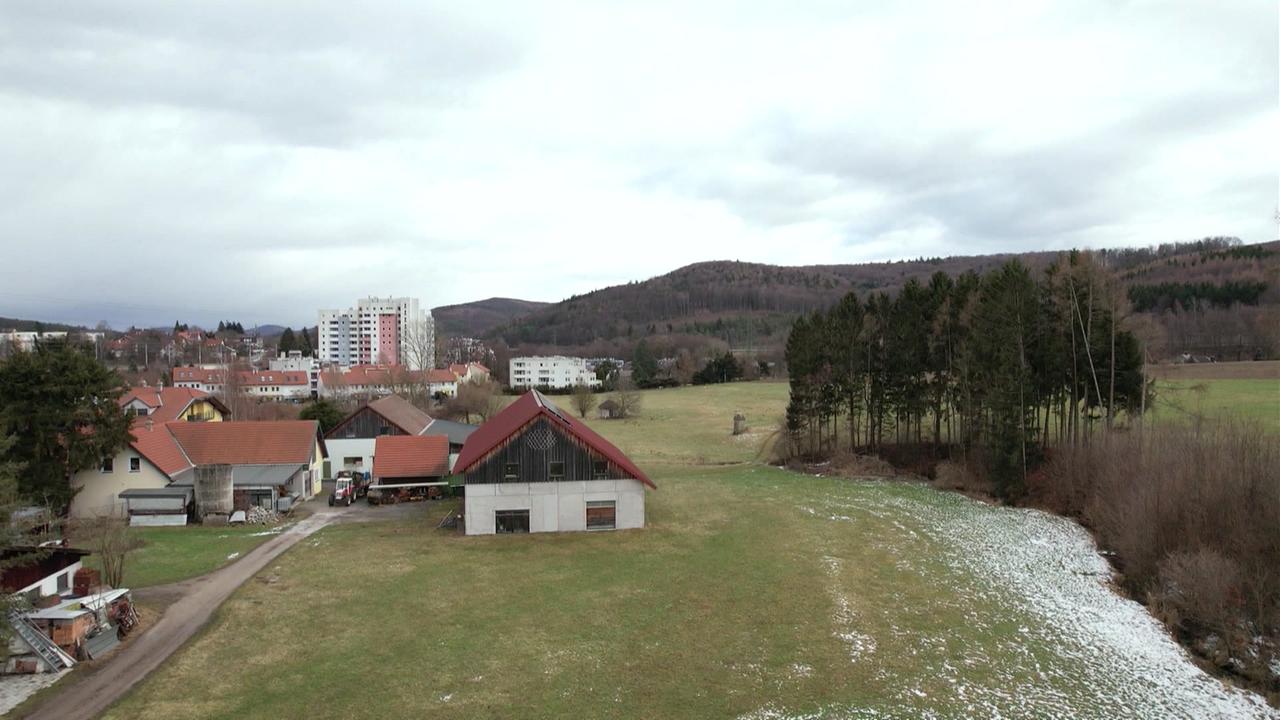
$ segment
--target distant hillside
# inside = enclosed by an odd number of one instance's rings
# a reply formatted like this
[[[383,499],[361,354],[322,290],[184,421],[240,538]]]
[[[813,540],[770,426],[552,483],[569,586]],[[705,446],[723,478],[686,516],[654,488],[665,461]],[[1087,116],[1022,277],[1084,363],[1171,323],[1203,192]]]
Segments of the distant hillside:
[[[45,331],[69,331],[86,329],[76,326],[57,323],[32,320],[26,320],[4,317],[0,317],[0,331],[16,330],[22,332]]]
[[[779,266],[731,261],[716,261],[693,264],[649,280],[601,289],[551,305],[494,329],[491,335],[513,345],[584,346],[598,340],[625,340],[651,334],[706,335],[719,338],[733,346],[780,346],[796,315],[828,306],[850,291],[896,290],[911,277],[924,280],[939,270],[957,274],[970,270],[981,272],[1004,263],[1014,255],[991,255],[852,265]],[[1047,263],[1056,253],[1020,254],[1022,260],[1035,265]]]
[[[438,307],[433,309],[437,335],[457,337],[482,337],[494,328],[547,306],[549,303],[506,298],[490,298],[482,301]]]
[[[954,276],[971,270],[981,274],[1016,257],[1034,269],[1047,266],[1060,253],[1053,251],[846,265],[785,266],[725,261],[696,263],[648,280],[605,288],[538,309],[493,328],[487,336],[526,351],[544,352],[559,349],[597,354],[629,352],[627,348],[644,336],[700,336],[735,348],[780,349],[796,315],[829,306],[851,290],[864,294],[874,291],[896,292],[909,278],[925,281],[938,270]],[[1252,328],[1267,318],[1261,307],[1280,303],[1280,243],[1242,246],[1233,238],[1210,238],[1200,241],[1098,253],[1130,289],[1135,305],[1170,315],[1172,306],[1200,311],[1227,298],[1233,302],[1231,313],[1249,326],[1240,333],[1255,334]],[[1179,345],[1193,345],[1216,356],[1224,353],[1204,349],[1221,341],[1191,338],[1191,331],[1174,330],[1162,351],[1183,352]],[[1234,351],[1243,355],[1266,341],[1250,341]]]

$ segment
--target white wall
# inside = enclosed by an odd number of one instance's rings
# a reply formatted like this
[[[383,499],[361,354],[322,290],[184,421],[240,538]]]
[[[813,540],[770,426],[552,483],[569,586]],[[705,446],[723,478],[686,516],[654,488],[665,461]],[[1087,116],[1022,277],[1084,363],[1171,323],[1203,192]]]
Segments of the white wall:
[[[344,457],[361,457],[364,465],[359,469],[365,472],[371,472],[376,438],[352,438],[350,439],[326,439],[325,442],[329,455],[331,474],[335,476],[337,472],[348,468],[344,465]]]
[[[82,518],[107,516],[124,517],[126,513],[125,502],[118,497],[121,491],[138,488],[163,488],[169,484],[169,478],[130,446],[115,456],[113,472],[103,473],[96,467],[81,471],[72,476],[70,483],[73,489],[78,489],[71,502],[69,513],[72,518]],[[129,458],[140,458],[140,471],[129,472]]]
[[[597,387],[602,383],[593,372],[587,369],[585,359],[576,357],[558,356],[527,356],[511,358],[509,362],[509,383],[512,388],[525,387],[534,387],[569,388],[583,383],[589,387]]]
[[[82,562],[78,560],[63,570],[48,576],[37,582],[18,590],[13,594],[23,594],[39,587],[40,596],[58,595],[57,582],[58,576],[65,574],[68,590],[74,586],[74,575],[82,566]]]
[[[591,501],[616,501],[616,529],[644,528],[645,486],[637,479],[568,482],[471,484],[465,486],[465,526],[467,535],[495,534],[494,511],[528,509],[530,513],[530,532],[550,532],[581,531],[586,529],[586,502]]]

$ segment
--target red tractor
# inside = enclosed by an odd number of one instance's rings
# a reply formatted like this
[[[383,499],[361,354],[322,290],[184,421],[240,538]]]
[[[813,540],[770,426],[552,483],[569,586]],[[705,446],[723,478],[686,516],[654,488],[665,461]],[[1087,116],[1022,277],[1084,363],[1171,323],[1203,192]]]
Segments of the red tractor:
[[[370,478],[368,474],[357,471],[344,471],[339,472],[335,479],[335,488],[329,499],[329,505],[332,506],[340,504],[350,506],[354,500],[364,497],[368,493]]]

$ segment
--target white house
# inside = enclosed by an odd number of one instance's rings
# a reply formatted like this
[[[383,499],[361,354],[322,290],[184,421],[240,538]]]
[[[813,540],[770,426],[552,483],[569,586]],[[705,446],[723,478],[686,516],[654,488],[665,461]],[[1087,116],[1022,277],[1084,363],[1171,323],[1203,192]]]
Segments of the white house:
[[[510,360],[510,385],[513,389],[530,388],[566,389],[581,384],[594,388],[600,385],[600,381],[588,367],[585,358],[561,356],[530,356],[526,357],[515,357]]]
[[[505,533],[608,530],[644,527],[645,519],[645,491],[657,486],[619,450],[584,423],[561,412],[536,390],[529,392],[485,423],[467,439],[453,471],[465,475],[464,524],[467,535]]]

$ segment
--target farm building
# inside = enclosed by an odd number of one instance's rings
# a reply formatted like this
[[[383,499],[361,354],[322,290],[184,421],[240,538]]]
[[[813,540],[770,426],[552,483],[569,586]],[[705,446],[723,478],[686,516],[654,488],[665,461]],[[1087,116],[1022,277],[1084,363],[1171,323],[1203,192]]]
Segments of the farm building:
[[[201,423],[171,423],[165,426],[193,466],[227,465],[231,467],[234,510],[245,510],[254,506],[280,511],[287,510],[292,504],[312,497],[320,488],[323,463],[328,454],[316,420]],[[184,473],[172,485],[194,487],[194,473]]]
[[[378,490],[379,486],[434,483],[445,484],[444,478],[449,474],[449,447],[448,438],[442,435],[395,435],[381,437],[376,440],[372,490]],[[414,488],[415,494],[426,495],[425,488]],[[407,495],[411,493],[397,493]]]
[[[389,395],[361,406],[327,432],[324,437],[332,459],[331,472],[343,470],[370,472],[374,464],[376,439],[383,436],[420,435],[443,435],[449,437],[450,453],[455,456],[459,453],[467,437],[475,430],[476,426],[433,418],[398,395]]]
[[[464,519],[466,534],[573,531],[637,528],[644,527],[645,489],[657,486],[617,448],[586,425],[559,410],[536,390],[530,391],[488,421],[468,439],[454,470],[465,475]]]

